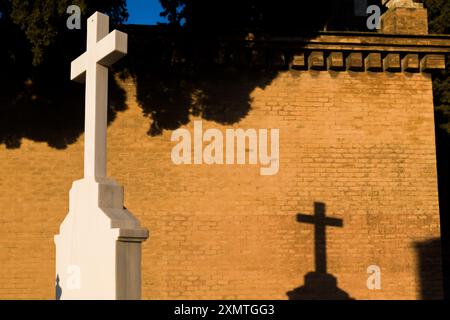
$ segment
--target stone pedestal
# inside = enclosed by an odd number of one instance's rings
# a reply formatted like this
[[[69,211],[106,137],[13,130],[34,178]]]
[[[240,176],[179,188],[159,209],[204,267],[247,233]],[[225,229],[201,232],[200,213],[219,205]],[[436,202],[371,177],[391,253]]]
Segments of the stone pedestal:
[[[112,179],[102,179],[86,178],[74,182],[70,192],[70,205],[69,212],[60,227],[60,233],[55,236],[56,252],[56,287],[57,299],[140,299],[141,293],[141,243],[148,238],[148,230],[140,227],[139,221],[123,206],[123,188]]]
[[[337,279],[332,275],[327,273],[317,272],[310,272],[305,275],[304,280],[305,278],[304,285],[291,291],[287,293],[289,300],[354,300],[348,294],[337,286]]]

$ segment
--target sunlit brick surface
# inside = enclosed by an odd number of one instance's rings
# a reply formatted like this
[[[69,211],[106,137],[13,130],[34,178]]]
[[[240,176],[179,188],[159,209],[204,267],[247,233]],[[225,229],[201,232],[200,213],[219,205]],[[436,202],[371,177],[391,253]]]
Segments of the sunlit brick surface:
[[[170,156],[174,143],[170,141],[171,130],[153,138],[147,135],[151,120],[145,117],[135,99],[135,88],[130,80],[122,84],[128,95],[128,109],[120,113],[108,129],[108,174],[125,187],[125,205],[150,231],[150,239],[143,244],[143,299],[196,298],[287,299],[286,293],[303,284],[305,274],[314,270],[314,241],[313,226],[295,221],[297,213],[313,214],[314,202],[325,202],[327,216],[343,219],[343,228],[327,227],[327,256],[328,272],[337,278],[339,287],[355,299],[412,299],[441,296],[439,247],[429,246],[427,241],[439,238],[439,220],[431,79],[425,74],[313,71],[287,71],[281,73],[265,88],[256,88],[251,94],[251,109],[246,117],[231,127],[203,120],[204,128],[280,128],[280,170],[276,176],[260,176],[259,165],[173,165]],[[53,238],[68,210],[68,194],[72,181],[82,177],[83,153],[83,135],[76,143],[63,150],[57,150],[40,143],[24,140],[20,149],[9,150],[0,145],[0,298],[54,298],[55,251]],[[381,267],[382,290],[368,290],[366,268],[372,263]],[[233,104],[234,93],[229,91],[229,101],[216,101],[222,104]],[[192,130],[192,120],[186,128]],[[417,246],[423,248],[420,256]]]

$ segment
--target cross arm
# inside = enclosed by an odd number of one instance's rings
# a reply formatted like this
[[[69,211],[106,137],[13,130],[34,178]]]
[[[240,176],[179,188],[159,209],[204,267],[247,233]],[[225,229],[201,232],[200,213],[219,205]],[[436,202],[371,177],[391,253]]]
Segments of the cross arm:
[[[127,34],[116,30],[114,30],[109,34],[99,41],[98,46],[98,50],[96,53],[96,60],[100,64],[106,67],[110,66],[121,58],[127,54],[127,48],[128,38]]]
[[[326,225],[331,226],[342,227],[343,225],[343,220],[341,219],[335,218],[331,218],[327,217],[324,222]]]
[[[334,218],[327,217],[322,220],[321,219],[317,219],[317,217],[308,215],[298,214],[297,215],[297,221],[300,222],[312,224],[320,223],[322,221],[323,224],[329,226],[343,227],[343,221],[342,219]]]
[[[84,53],[76,59],[75,60],[71,62],[71,80],[82,83],[85,82],[86,68],[87,62],[88,56],[87,58],[87,53]]]
[[[297,221],[300,222],[308,223],[312,224],[316,223],[314,216],[299,214],[297,214]]]

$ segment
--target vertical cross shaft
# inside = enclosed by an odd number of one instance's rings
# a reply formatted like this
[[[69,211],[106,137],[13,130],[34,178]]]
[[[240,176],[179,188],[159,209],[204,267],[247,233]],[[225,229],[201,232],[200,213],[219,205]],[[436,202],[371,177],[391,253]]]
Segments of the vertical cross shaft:
[[[109,17],[96,11],[88,20],[87,25],[87,51],[71,63],[71,79],[76,81],[85,82],[86,91],[85,100],[85,136],[84,177],[102,178],[106,177],[106,145],[107,121],[108,67],[125,55],[127,52],[127,34],[115,30],[109,34]]]
[[[71,62],[71,80],[85,83],[85,143],[84,178],[74,182],[70,192],[69,213],[60,226],[60,234],[55,236],[56,252],[56,293],[58,298],[67,300],[80,299],[141,299],[141,243],[148,238],[148,230],[141,228],[139,222],[123,205],[123,188],[113,179],[106,179],[106,147],[108,68],[127,53],[127,34],[116,30],[109,33],[109,17],[97,12],[87,19],[87,51]]]
[[[95,57],[90,54],[95,52],[97,43],[109,33],[109,20],[107,16],[101,15],[89,17],[87,25],[87,52],[90,60],[87,65],[86,75],[85,118],[85,143],[84,172],[84,177],[97,177],[101,178],[106,177],[106,146],[107,122],[108,68],[97,63]]]
[[[312,224],[314,224],[315,257],[315,271],[319,273],[327,273],[326,241],[326,226],[342,227],[343,225],[342,219],[330,218],[325,215],[325,203],[314,202],[314,216],[299,214],[297,216],[297,221]]]

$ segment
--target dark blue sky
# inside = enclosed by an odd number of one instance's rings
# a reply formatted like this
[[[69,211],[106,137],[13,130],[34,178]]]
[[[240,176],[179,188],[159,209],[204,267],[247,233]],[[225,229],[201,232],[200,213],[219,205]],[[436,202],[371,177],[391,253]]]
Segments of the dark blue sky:
[[[127,6],[129,14],[128,24],[155,24],[158,22],[165,22],[165,19],[159,16],[159,15],[162,10],[159,0],[127,0]]]

